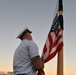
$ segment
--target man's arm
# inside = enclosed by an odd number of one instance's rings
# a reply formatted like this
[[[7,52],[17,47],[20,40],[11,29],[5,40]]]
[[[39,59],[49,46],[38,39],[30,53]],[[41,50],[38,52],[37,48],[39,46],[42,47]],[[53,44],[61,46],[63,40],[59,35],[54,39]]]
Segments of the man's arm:
[[[32,58],[32,62],[34,66],[35,69],[38,70],[42,70],[44,68],[44,64],[41,59],[40,56],[36,56]]]

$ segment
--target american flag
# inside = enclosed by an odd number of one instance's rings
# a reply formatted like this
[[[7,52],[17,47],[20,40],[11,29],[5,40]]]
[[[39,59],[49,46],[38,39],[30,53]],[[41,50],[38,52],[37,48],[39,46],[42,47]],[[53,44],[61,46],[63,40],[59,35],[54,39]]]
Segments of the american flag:
[[[62,30],[60,26],[59,20],[59,16],[60,15],[56,14],[55,18],[54,18],[52,26],[49,32],[44,46],[42,55],[42,59],[44,63],[45,63],[52,59],[61,48],[62,48],[63,44],[63,39]]]
[[[53,21],[52,26],[49,32],[44,46],[42,56],[42,61],[45,63],[52,59],[53,58],[54,58],[57,53],[63,46],[63,37],[62,33],[63,35],[62,31],[63,32],[59,22],[59,16],[57,13]],[[45,75],[44,70],[40,71],[39,70],[38,75]]]

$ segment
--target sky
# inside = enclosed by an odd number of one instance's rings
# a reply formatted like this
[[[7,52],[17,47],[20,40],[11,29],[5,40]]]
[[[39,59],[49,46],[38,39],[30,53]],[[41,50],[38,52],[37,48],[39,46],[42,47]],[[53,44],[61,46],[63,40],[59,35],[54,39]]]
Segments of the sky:
[[[55,11],[57,2],[57,0],[0,0],[0,71],[5,71],[5,72],[9,71],[13,71],[13,57],[15,49],[17,48],[21,41],[18,39],[16,39],[16,38],[20,31],[26,27],[28,27],[33,32],[32,35],[33,39],[36,43],[38,46],[40,55],[41,55],[46,39],[48,33],[52,24],[52,23],[54,16]],[[76,34],[75,36],[76,32],[76,9],[75,11],[76,4],[76,0],[63,0],[63,8],[64,24],[64,35],[63,33],[64,39],[64,75],[76,75]],[[45,65],[45,74],[48,75],[56,75],[57,73],[57,54],[54,58],[47,63]]]

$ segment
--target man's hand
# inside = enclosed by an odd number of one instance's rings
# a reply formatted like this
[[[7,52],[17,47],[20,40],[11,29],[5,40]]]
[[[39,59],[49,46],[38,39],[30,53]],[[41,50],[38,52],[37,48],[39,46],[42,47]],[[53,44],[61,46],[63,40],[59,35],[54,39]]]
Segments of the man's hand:
[[[34,57],[32,58],[32,62],[34,66],[35,69],[38,70],[42,70],[44,68],[44,64],[39,56]]]

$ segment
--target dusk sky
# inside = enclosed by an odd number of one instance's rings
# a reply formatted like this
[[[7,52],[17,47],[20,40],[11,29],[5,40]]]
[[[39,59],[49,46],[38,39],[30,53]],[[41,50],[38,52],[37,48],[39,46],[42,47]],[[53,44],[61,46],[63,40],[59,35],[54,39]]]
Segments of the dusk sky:
[[[52,24],[52,23],[54,16],[55,11],[57,2],[59,0],[0,0],[0,71],[5,71],[5,72],[9,71],[13,71],[13,57],[15,49],[17,48],[21,41],[18,39],[16,39],[16,38],[20,31],[26,27],[27,27],[33,32],[32,35],[33,39],[36,43],[38,46],[40,55],[41,55],[46,39],[48,33]],[[76,0],[63,0],[63,8],[64,24],[64,35],[63,33],[64,39],[64,75],[76,75]],[[48,75],[56,75],[57,71],[57,54],[54,58],[47,63],[45,65],[45,74]]]

